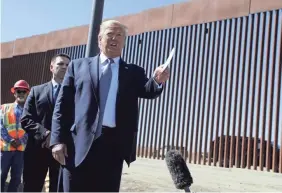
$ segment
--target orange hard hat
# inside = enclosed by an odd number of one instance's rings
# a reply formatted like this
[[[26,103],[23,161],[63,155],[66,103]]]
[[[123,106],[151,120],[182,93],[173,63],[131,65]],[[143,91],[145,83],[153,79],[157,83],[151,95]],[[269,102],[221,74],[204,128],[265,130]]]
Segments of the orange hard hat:
[[[14,93],[15,91],[15,89],[19,88],[28,90],[29,92],[30,88],[30,87],[28,83],[24,80],[20,80],[18,81],[13,85],[15,86],[11,88],[11,92]]]

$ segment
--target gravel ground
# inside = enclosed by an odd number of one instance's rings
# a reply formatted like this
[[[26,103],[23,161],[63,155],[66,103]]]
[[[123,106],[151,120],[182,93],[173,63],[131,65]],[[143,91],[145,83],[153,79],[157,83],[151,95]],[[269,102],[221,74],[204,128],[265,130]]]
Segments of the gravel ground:
[[[265,172],[243,169],[231,168],[233,169],[199,165],[188,164],[189,169],[193,177],[194,183],[190,188],[193,192],[260,192],[282,192],[282,174],[278,174],[270,172]],[[183,190],[179,190],[175,188],[172,180],[165,164],[164,160],[141,159],[141,158],[136,161],[128,168],[126,164],[124,166],[120,192],[184,192]],[[46,179],[46,191],[48,191],[48,179]]]

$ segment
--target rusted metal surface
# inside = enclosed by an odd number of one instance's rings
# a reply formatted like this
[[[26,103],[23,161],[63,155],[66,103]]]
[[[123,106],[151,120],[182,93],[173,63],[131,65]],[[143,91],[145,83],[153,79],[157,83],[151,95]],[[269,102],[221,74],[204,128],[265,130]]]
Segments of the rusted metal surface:
[[[1,60],[1,103],[14,102],[14,97],[10,91],[10,89],[18,79],[23,79],[25,80],[32,86],[42,83],[47,80],[44,75],[51,77],[50,73],[49,68],[50,67],[45,64],[49,63],[52,56],[55,52],[53,51],[47,51],[49,52],[44,52],[26,55],[16,56],[12,58],[6,59]]]
[[[155,100],[139,100],[140,113],[137,146],[137,153],[139,157],[158,159],[164,159],[165,152],[171,149],[179,149],[187,161],[191,163],[227,167],[234,167],[269,171],[282,173],[282,150],[281,146],[282,138],[282,54],[282,9],[262,13],[258,13],[243,17],[207,23],[148,32],[128,37],[122,56],[129,63],[133,63],[144,67],[148,76],[152,75],[155,68],[164,63],[172,48],[176,47],[176,54],[172,61],[170,80],[164,85],[165,89],[161,97]],[[34,54],[24,55],[2,60],[1,68],[2,74],[2,88],[1,92],[2,102],[11,102],[13,98],[9,91],[14,82],[19,79],[26,79],[32,85],[39,84],[50,80],[49,66],[51,57],[56,53],[68,53],[73,59],[85,56],[85,45],[81,45]]]

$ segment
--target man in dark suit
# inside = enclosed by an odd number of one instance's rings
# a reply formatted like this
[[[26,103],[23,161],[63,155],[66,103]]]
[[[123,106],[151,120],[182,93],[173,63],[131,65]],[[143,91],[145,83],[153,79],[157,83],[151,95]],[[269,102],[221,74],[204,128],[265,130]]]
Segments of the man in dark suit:
[[[53,157],[49,146],[52,116],[57,95],[60,89],[60,85],[63,80],[67,67],[70,61],[70,56],[63,54],[58,54],[51,59],[50,71],[52,72],[52,80],[44,84],[33,87],[26,101],[21,119],[22,128],[29,134],[29,138],[24,158],[24,169],[23,174],[24,192],[41,192],[43,188],[46,176],[49,168],[49,191],[52,192],[57,191],[58,177],[60,165]]]
[[[52,146],[53,157],[63,165],[64,191],[75,192],[119,192],[123,163],[124,159],[128,165],[136,159],[136,137],[138,128],[138,98],[155,99],[161,95],[163,88],[163,84],[169,77],[169,69],[163,69],[163,66],[156,68],[154,76],[148,79],[143,68],[133,64],[128,64],[120,58],[121,53],[125,43],[127,28],[119,22],[114,20],[109,20],[101,24],[98,38],[99,42],[100,54],[92,58],[84,58],[71,61],[66,73],[55,107],[52,122],[52,126],[50,146]]]

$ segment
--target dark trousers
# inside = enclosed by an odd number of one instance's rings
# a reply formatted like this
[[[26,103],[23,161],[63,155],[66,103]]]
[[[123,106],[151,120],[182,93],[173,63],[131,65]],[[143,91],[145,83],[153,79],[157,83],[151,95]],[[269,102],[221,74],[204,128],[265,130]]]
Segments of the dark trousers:
[[[49,168],[49,192],[55,192],[57,191],[58,183],[58,178],[60,166],[58,162],[54,159],[50,150],[46,148],[36,147],[31,147],[26,150],[24,158],[25,161],[23,174],[24,192],[41,192],[43,188],[48,170]]]
[[[1,151],[1,192],[4,192],[6,179],[7,179],[7,176],[10,169],[11,167],[11,179],[8,188],[7,192],[17,192],[18,190],[18,188],[21,182],[21,178],[23,169],[24,160],[23,155],[24,157],[24,152],[20,151]]]
[[[122,172],[123,164],[123,159],[121,155],[121,150],[116,129],[115,127],[112,131],[103,132],[105,133],[100,137],[94,141],[85,159],[79,166],[75,168],[71,168],[63,167],[61,175],[60,180],[64,180],[63,181],[64,192],[119,192]]]

